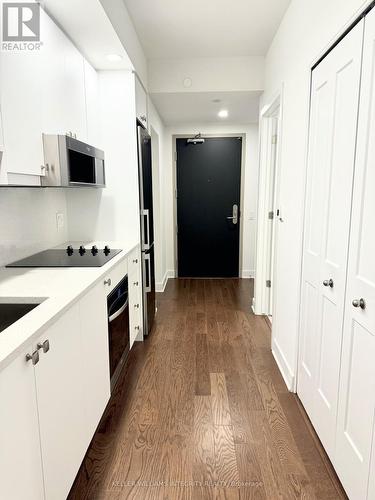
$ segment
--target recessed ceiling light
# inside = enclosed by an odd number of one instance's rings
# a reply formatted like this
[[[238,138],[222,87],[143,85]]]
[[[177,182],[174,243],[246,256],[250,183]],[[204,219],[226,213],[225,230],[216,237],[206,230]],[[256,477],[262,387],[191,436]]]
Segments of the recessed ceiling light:
[[[108,60],[112,62],[118,62],[122,60],[123,59],[122,56],[121,56],[117,54],[109,54],[106,56],[107,60]]]
[[[228,114],[228,110],[221,110],[220,112],[219,110],[218,117],[223,118],[227,118],[229,113]]]

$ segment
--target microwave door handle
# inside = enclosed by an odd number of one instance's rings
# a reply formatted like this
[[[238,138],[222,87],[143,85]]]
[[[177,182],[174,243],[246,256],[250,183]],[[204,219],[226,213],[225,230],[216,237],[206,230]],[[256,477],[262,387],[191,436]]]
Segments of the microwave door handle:
[[[147,218],[146,219],[146,235],[147,241],[144,241],[144,248],[145,250],[149,250],[150,248],[150,228],[149,211],[148,209],[144,209],[142,212],[143,217]]]
[[[144,265],[145,285],[145,292],[147,293],[151,292],[151,282],[150,257],[151,259],[150,254],[145,254],[144,257]]]
[[[128,300],[127,300],[124,305],[109,317],[108,322],[110,323],[114,321],[116,319],[125,311],[128,306]]]

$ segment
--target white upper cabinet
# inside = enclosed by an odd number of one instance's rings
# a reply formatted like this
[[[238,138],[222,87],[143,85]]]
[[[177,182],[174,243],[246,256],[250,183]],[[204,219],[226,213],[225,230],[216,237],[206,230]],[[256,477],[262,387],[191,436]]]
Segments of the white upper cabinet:
[[[71,133],[80,140],[91,143],[96,147],[99,140],[99,116],[98,107],[99,95],[96,71],[86,62],[81,54],[64,33],[56,25],[41,8],[41,35],[43,44],[40,51],[15,53],[3,51],[0,55],[1,61],[0,85],[1,99],[0,104],[4,141],[4,155],[0,177],[0,182],[5,183],[4,171],[8,172],[8,181],[29,185],[40,185],[40,177],[44,160],[42,134],[62,134]]]
[[[32,361],[26,361],[26,354],[31,353],[31,346],[8,366],[0,372],[0,474],[1,478],[0,497],[4,499],[25,500],[40,500],[44,498],[42,470],[36,393],[35,386],[34,371]]]
[[[102,148],[101,142],[100,125],[99,79],[97,71],[85,60],[84,63],[85,90],[86,96],[87,132],[87,143],[96,147]]]
[[[65,80],[64,78],[65,88],[64,101],[65,107],[64,124],[67,132],[71,132],[80,140],[87,141],[86,103],[85,98],[84,65],[84,58],[67,38],[64,62],[65,66]]]
[[[0,54],[1,60],[1,104],[3,124],[4,144],[4,162],[7,172],[39,176],[43,162],[42,131],[42,98],[43,94],[41,86],[42,80],[41,70],[42,66],[42,58],[39,52],[27,52],[21,53],[3,52]]]
[[[87,134],[85,102],[84,58],[60,29],[55,24],[44,11],[41,11],[41,30],[43,38],[43,48],[41,52],[41,67],[40,71],[42,96],[42,132],[49,134],[65,134],[69,132],[76,134],[78,139],[86,140]]]
[[[148,126],[148,111],[147,98],[147,94],[143,86],[137,76],[135,78],[135,86],[136,108],[136,112],[137,118],[140,122],[146,129]]]

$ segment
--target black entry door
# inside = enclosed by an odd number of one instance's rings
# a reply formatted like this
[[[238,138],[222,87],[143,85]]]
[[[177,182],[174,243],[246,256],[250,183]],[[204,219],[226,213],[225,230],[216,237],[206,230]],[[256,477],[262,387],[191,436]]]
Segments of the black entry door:
[[[178,231],[178,277],[239,277],[240,200],[242,139],[236,138],[209,138],[202,144],[191,144],[185,139],[177,139],[177,209]],[[238,207],[238,220],[232,219],[235,205]]]

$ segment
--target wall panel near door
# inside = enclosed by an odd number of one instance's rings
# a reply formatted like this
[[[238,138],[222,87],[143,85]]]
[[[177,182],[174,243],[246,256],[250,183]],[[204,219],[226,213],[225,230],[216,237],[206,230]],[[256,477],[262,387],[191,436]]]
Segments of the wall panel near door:
[[[360,21],[312,72],[311,110],[304,248],[304,259],[302,279],[301,333],[298,386],[297,392],[330,458],[334,461],[335,451],[335,438],[339,385],[344,304],[349,234],[352,185],[355,155],[363,31],[364,22]]]
[[[374,230],[375,196],[375,84],[374,78],[375,44],[375,13],[373,9],[366,18],[359,121],[357,152],[355,171],[351,230],[348,267],[347,294],[345,308],[342,360],[336,451],[336,467],[349,497],[358,500],[366,499],[375,500],[375,450],[373,450],[373,461],[370,465],[372,447],[375,445],[374,437],[375,387],[375,234]]]

